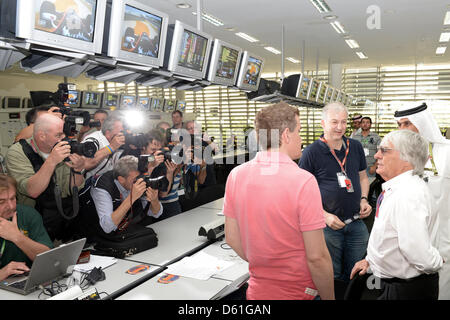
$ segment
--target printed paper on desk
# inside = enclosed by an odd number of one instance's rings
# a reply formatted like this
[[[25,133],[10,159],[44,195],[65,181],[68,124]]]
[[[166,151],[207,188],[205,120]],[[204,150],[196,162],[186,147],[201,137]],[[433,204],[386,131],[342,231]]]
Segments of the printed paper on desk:
[[[213,275],[218,273],[235,264],[235,262],[222,260],[203,252],[200,252],[191,257],[186,257],[179,261],[171,265],[169,265],[167,270],[164,271],[168,273],[200,280],[207,280]]]
[[[80,264],[75,265],[74,270],[76,270],[82,272],[87,272],[91,271],[94,267],[100,267],[104,269],[113,264],[117,262],[117,259],[110,257],[106,256],[90,255],[90,260],[88,263]]]

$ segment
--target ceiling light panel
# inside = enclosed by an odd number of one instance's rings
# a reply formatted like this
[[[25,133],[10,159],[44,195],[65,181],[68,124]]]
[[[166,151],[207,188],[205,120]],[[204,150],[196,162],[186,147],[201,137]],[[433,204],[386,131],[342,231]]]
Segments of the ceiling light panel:
[[[300,62],[300,60],[298,60],[292,57],[288,57],[285,59],[295,64],[299,64]]]
[[[266,47],[263,49],[267,49],[266,50],[278,55],[278,54],[282,54],[280,53],[282,52],[274,48],[269,46],[270,47]]]
[[[242,32],[237,32],[239,33],[234,33],[238,36],[250,42],[258,42],[259,40],[247,34]]]
[[[362,52],[356,52],[356,53],[360,59],[368,59],[368,57]]]
[[[204,12],[202,14],[202,19],[214,25],[219,27],[224,25],[224,23],[218,18],[208,13]],[[197,15],[197,12],[192,12],[193,15]]]
[[[349,39],[344,41],[348,44],[349,47],[353,49],[358,48],[359,48],[359,44],[354,40],[353,39]]]
[[[442,33],[441,34],[439,40],[439,42],[448,42],[450,39],[450,32],[444,32]]]
[[[450,25],[450,11],[447,11],[444,19],[444,25]]]
[[[446,47],[438,47],[436,50],[436,54],[440,55],[445,53],[446,49]]]
[[[317,10],[321,13],[327,13],[332,11],[327,3],[323,0],[310,0],[310,1]]]
[[[334,21],[329,23],[331,24],[331,25],[335,30],[338,34],[345,34],[347,33],[342,25],[339,21]]]

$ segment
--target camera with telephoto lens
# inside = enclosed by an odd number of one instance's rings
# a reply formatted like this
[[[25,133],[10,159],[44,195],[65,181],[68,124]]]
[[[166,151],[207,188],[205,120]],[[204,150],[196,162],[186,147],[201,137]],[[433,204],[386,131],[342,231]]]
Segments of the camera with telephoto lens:
[[[167,172],[167,169],[164,163],[159,164],[156,168],[153,169],[150,175],[148,175],[148,163],[154,161],[155,157],[152,155],[140,155],[138,159],[138,170],[140,174],[136,179],[142,178],[145,182],[147,187],[164,192],[169,188],[169,182],[166,176]]]
[[[88,158],[94,158],[95,154],[98,150],[99,145],[97,141],[94,139],[95,140],[86,141],[82,143],[79,143],[78,141],[65,137],[67,138],[62,139],[62,141],[67,141],[69,144],[71,149],[70,152],[72,154],[77,154],[81,156],[84,156]],[[69,161],[68,157],[63,161]]]
[[[121,131],[124,135],[125,139],[125,144],[126,146],[130,146],[130,145],[134,146],[138,149],[141,149],[147,146],[148,142],[148,138],[145,134],[141,133],[137,134],[132,134],[125,132],[127,131]]]

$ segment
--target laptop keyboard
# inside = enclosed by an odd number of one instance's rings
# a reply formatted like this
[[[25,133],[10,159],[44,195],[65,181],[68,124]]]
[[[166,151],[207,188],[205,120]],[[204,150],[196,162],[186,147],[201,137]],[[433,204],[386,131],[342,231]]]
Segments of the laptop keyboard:
[[[16,282],[13,283],[8,286],[16,288],[18,289],[22,289],[23,290],[25,286],[27,279],[26,279]]]

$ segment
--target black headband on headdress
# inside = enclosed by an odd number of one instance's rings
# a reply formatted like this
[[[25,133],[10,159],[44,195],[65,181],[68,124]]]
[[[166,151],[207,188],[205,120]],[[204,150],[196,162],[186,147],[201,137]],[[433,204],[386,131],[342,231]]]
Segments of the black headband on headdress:
[[[403,117],[417,113],[427,109],[427,107],[426,103],[423,103],[423,104],[417,107],[410,109],[399,111],[395,111],[394,116],[394,117],[398,118]]]

